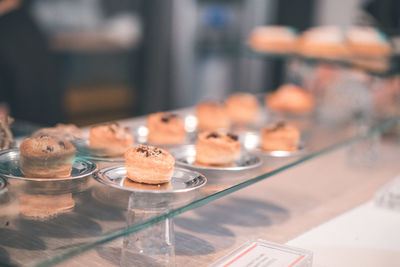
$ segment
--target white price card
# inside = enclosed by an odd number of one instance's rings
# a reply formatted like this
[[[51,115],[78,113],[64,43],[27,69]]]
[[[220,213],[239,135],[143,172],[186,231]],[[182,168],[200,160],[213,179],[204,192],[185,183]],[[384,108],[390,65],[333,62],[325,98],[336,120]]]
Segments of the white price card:
[[[312,266],[312,252],[305,250],[284,245],[274,243],[263,240],[255,240],[257,241],[252,241],[245,244],[211,265],[209,267],[283,267],[301,267]]]

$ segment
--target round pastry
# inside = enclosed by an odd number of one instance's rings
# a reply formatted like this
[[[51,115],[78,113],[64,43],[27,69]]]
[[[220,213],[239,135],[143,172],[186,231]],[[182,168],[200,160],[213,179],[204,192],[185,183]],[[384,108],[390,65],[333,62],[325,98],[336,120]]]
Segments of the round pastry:
[[[348,29],[346,34],[348,46],[352,54],[356,56],[367,57],[383,57],[391,55],[391,47],[387,37],[384,33],[375,28],[371,27],[361,27],[353,26]]]
[[[297,32],[293,28],[284,26],[261,26],[255,28],[251,33],[249,40],[250,46],[255,50],[264,52],[283,53],[290,53],[295,51],[296,46]]]
[[[70,140],[79,139],[83,138],[83,137],[82,133],[78,127],[72,124],[58,124],[54,127],[44,128],[38,130],[31,135],[34,137],[39,136],[46,135],[61,139]]]
[[[298,148],[300,137],[300,133],[298,129],[294,126],[288,125],[282,122],[278,122],[280,123],[263,128],[261,132],[261,149],[267,151],[296,151]]]
[[[186,133],[183,120],[175,114],[165,113],[156,113],[148,116],[147,121],[148,134],[147,139],[150,143],[163,144],[178,144],[184,142],[186,137]]]
[[[150,184],[161,184],[169,182],[172,176],[174,169],[175,159],[170,153],[163,149],[153,146],[139,145],[135,147],[130,149],[125,153],[127,177],[134,182]]]
[[[21,214],[27,217],[34,217],[42,219],[55,216],[66,212],[70,210],[75,206],[75,202],[72,197],[72,193],[66,193],[68,194],[46,195],[37,194],[33,195],[27,194],[22,194],[18,197],[19,201],[19,209]]]
[[[207,130],[226,129],[230,127],[231,122],[225,106],[226,105],[216,102],[208,101],[198,104],[196,107],[196,116],[198,121],[197,128],[200,130]]]
[[[47,136],[40,136],[38,137],[27,138],[20,144],[20,167],[21,171],[25,177],[34,178],[56,178],[69,177],[71,173],[73,163],[76,152],[75,147],[69,142]]]
[[[241,145],[238,139],[238,136],[233,134],[227,133],[222,133],[216,132],[208,131],[199,134],[196,145],[196,163],[204,165],[229,165],[239,158],[240,155]]]
[[[232,95],[227,99],[225,103],[226,103],[227,111],[232,121],[240,123],[247,123],[253,121],[256,117],[258,113],[259,108],[259,104],[257,99],[253,95],[246,93],[237,93]]]
[[[129,127],[122,127],[117,123],[111,123],[95,126],[90,129],[89,144],[89,148],[92,149],[97,156],[108,156],[106,157],[120,156],[124,154],[130,146],[134,145],[134,137],[131,132]]]
[[[311,112],[314,107],[314,100],[312,95],[301,88],[295,85],[290,84],[286,84],[278,88],[276,92],[267,95],[266,100],[266,104],[270,110],[290,113],[303,114]]]
[[[299,37],[298,46],[298,52],[305,56],[311,57],[332,58],[340,58],[348,56],[349,52],[347,47],[345,43],[345,39],[342,31],[338,27],[332,26],[320,26],[309,29],[305,32]]]

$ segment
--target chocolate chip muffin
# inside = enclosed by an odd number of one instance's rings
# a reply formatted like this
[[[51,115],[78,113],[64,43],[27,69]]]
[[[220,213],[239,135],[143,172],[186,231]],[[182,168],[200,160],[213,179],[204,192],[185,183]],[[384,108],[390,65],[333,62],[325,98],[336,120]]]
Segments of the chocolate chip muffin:
[[[34,178],[58,178],[69,177],[71,173],[73,161],[76,153],[76,149],[70,142],[43,135],[37,137],[27,138],[20,144],[20,169],[25,177]]]

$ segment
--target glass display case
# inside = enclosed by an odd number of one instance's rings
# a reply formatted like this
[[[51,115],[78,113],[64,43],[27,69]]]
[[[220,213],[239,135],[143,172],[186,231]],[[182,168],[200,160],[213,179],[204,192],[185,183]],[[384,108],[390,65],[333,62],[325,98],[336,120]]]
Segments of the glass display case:
[[[174,183],[166,187],[128,187],[119,180],[125,178],[124,159],[104,160],[97,158],[77,158],[76,164],[88,159],[97,164],[98,172],[92,175],[91,171],[69,184],[62,184],[58,181],[30,181],[18,176],[10,165],[10,151],[0,152],[1,175],[4,179],[0,180],[0,263],[9,265],[40,266],[51,266],[77,257],[83,253],[123,238],[121,266],[129,266],[133,262],[166,265],[175,265],[174,244],[178,241],[174,238],[173,217],[219,199],[307,162],[343,148],[350,149],[349,163],[367,165],[375,160],[381,135],[390,134],[398,137],[398,125],[400,117],[397,109],[393,110],[383,107],[385,112],[375,109],[372,85],[381,84],[381,80],[350,72],[340,61],[337,82],[323,88],[325,95],[316,97],[317,105],[314,113],[307,115],[288,115],[269,111],[265,106],[261,108],[256,122],[250,125],[241,125],[231,128],[239,137],[243,146],[243,159],[235,166],[216,168],[208,168],[192,164],[193,152],[189,146],[195,142],[196,122],[194,107],[173,111],[184,119],[188,137],[187,144],[166,147],[175,157],[177,165]],[[282,120],[296,126],[301,132],[301,145],[295,154],[282,151],[267,153],[259,150],[260,131],[267,123]],[[316,72],[315,68],[307,69],[307,62],[298,62],[290,56],[279,55],[278,58],[292,60],[288,67],[289,79],[304,81]],[[140,117],[121,121],[121,125],[131,127],[138,142],[146,142],[146,117]],[[259,102],[263,106],[265,95],[257,95]],[[317,83],[315,93],[322,90]],[[315,63],[322,63],[317,59],[311,59]],[[399,89],[395,82],[394,89]]]

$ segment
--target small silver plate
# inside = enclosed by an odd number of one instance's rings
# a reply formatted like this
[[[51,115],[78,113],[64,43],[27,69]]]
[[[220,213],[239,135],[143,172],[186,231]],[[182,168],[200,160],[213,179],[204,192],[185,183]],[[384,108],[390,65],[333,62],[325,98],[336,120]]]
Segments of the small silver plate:
[[[0,176],[7,178],[11,188],[19,193],[44,194],[62,194],[76,192],[80,192],[87,189],[88,177],[97,169],[97,165],[85,159],[80,158],[76,158],[72,166],[71,176],[64,178],[42,178],[24,177],[19,167],[19,163],[20,154],[19,149],[10,149],[12,150],[7,150],[0,153]]]
[[[152,185],[133,182],[126,177],[126,170],[125,166],[115,166],[100,170],[94,174],[94,178],[98,181],[106,185],[119,189],[132,192],[147,193],[159,194],[168,193],[175,193],[188,192],[199,188],[205,185],[207,181],[206,177],[199,173],[194,171],[181,168],[175,168],[171,180],[171,182],[159,185]]]
[[[76,148],[79,156],[86,159],[95,161],[112,162],[119,162],[121,163],[126,161],[123,157],[109,157],[103,156],[104,154],[105,153],[100,150],[96,150],[89,148],[89,141],[85,139],[78,139],[71,141]]]
[[[70,177],[64,178],[36,178],[24,177],[19,167],[19,162],[20,154],[19,149],[11,149],[0,153],[0,175],[7,178],[12,179],[17,179],[29,181],[53,181],[51,182],[58,181],[72,180],[82,178],[92,174],[96,169],[96,164],[93,163],[85,159],[78,158],[77,157],[73,163]]]
[[[261,142],[260,134],[257,132],[246,132],[242,134],[240,134],[240,139],[245,149],[249,151],[253,151],[258,154],[263,155],[274,157],[289,157],[296,156],[300,155],[304,153],[304,146],[303,142],[299,142],[301,143],[296,151],[285,151],[281,150],[271,151],[267,151],[263,150],[260,148]]]
[[[196,165],[195,162],[196,152],[195,145],[189,145],[185,146],[182,146],[176,149],[169,151],[174,155],[177,165],[183,166],[195,169],[202,170],[210,170],[233,171],[237,171],[253,169],[262,165],[262,161],[257,155],[243,151],[241,153],[240,158],[233,163],[232,166],[208,166]]]

